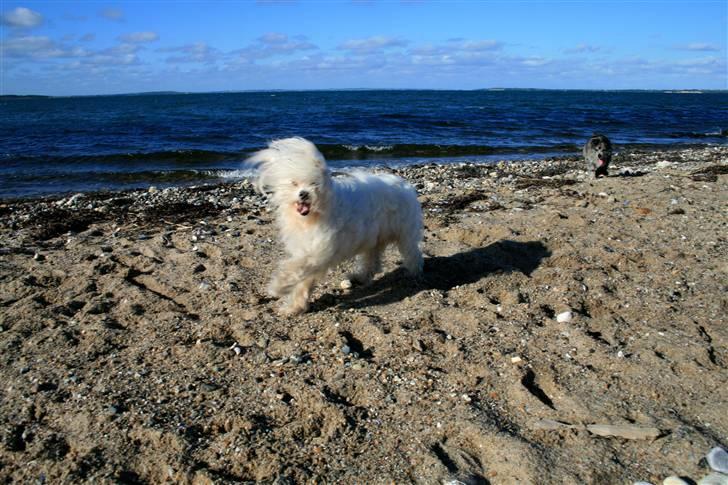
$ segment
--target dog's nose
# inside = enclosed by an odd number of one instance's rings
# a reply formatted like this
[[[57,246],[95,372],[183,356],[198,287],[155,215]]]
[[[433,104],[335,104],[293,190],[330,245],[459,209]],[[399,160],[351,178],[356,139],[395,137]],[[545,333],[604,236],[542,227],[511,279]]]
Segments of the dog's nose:
[[[308,199],[310,195],[308,191],[304,190],[299,191],[299,195],[300,199],[304,200]]]

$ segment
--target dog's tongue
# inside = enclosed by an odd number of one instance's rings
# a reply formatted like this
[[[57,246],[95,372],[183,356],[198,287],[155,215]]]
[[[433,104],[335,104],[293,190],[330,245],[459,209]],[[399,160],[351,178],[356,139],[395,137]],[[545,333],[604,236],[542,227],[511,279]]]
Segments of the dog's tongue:
[[[601,159],[598,160],[599,167],[600,166],[601,166],[605,165],[605,161]]]
[[[297,212],[302,216],[306,216],[310,211],[310,204],[306,202],[297,202],[296,207]]]

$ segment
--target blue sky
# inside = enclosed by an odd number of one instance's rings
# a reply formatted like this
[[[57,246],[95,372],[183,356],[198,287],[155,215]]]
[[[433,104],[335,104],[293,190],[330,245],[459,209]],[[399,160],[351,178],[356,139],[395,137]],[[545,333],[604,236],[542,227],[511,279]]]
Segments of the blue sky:
[[[5,94],[81,95],[165,90],[186,91],[215,91],[265,89],[402,88],[469,89],[500,87],[590,89],[728,89],[727,54],[728,1],[431,1],[427,0],[289,1],[141,1],[108,3],[88,1],[0,1],[0,91]]]

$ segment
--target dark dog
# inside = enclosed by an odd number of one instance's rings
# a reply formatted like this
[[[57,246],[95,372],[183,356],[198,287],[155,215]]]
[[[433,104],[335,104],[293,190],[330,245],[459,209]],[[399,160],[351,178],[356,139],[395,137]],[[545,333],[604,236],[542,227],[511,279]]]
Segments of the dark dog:
[[[593,173],[595,177],[603,176],[607,176],[609,163],[611,162],[612,154],[612,145],[610,141],[606,136],[595,134],[588,140],[583,149],[583,153],[586,163],[587,171]]]

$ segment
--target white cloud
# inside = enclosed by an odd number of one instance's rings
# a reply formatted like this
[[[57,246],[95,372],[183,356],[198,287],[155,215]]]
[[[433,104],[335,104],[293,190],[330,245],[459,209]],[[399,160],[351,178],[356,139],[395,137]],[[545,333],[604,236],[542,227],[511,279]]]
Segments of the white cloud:
[[[288,41],[288,36],[284,34],[272,32],[271,33],[267,33],[262,36],[258,38],[259,42],[266,44],[279,44],[284,43]]]
[[[385,36],[373,36],[362,39],[355,39],[349,40],[340,45],[339,49],[353,52],[361,54],[377,51],[384,49],[400,47],[405,47],[408,43],[407,41],[397,38]]]
[[[690,43],[686,45],[678,46],[677,45],[676,49],[681,50],[695,51],[702,52],[715,52],[720,50],[719,48],[711,44],[699,42],[693,42],[695,43]]]
[[[31,28],[40,25],[43,21],[43,16],[39,13],[24,7],[18,7],[2,15],[1,19],[1,23],[7,26],[19,28]]]
[[[159,39],[158,33],[150,31],[144,32],[135,32],[123,35],[119,37],[119,40],[126,43],[146,43],[155,41]]]
[[[9,58],[42,60],[58,58],[66,58],[82,55],[86,52],[78,48],[66,48],[61,46],[51,39],[44,36],[23,36],[19,37],[12,37],[4,40],[0,46],[0,52]]]
[[[258,38],[258,42],[232,52],[237,62],[249,63],[255,60],[280,56],[290,55],[298,52],[316,50],[317,46],[307,41],[305,37],[301,36],[294,40],[290,39],[287,35],[278,33],[268,33]]]
[[[564,53],[571,54],[596,53],[602,50],[602,47],[582,43],[572,48],[566,49],[565,48]]]
[[[459,46],[461,50],[476,51],[489,51],[498,50],[502,48],[502,43],[494,40],[481,40],[479,41],[467,41],[461,42]]]
[[[124,13],[122,10],[115,8],[107,8],[100,11],[99,14],[100,16],[109,20],[116,21],[122,21],[124,18]]]
[[[211,47],[205,43],[196,43],[172,48],[160,49],[160,52],[174,52],[182,54],[180,55],[169,57],[164,61],[171,64],[182,63],[199,63],[210,64],[216,62],[220,57],[220,51]]]

